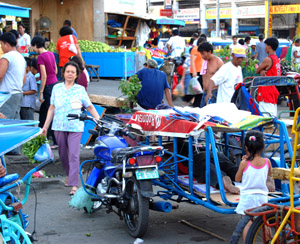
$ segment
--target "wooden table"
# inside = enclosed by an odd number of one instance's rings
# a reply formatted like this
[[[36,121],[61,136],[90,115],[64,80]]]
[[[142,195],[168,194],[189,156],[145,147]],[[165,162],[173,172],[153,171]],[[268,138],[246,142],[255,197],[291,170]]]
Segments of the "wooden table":
[[[89,74],[91,82],[92,81],[100,81],[99,72],[99,67],[101,66],[97,65],[90,65],[86,64],[85,66]],[[96,76],[94,79],[93,74],[97,75]]]

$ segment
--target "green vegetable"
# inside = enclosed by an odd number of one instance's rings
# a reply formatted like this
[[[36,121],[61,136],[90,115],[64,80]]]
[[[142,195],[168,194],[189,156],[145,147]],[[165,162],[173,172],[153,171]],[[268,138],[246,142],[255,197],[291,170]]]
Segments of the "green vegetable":
[[[118,88],[122,92],[125,97],[126,95],[129,101],[129,102],[133,103],[133,106],[136,106],[137,102],[136,98],[142,86],[139,79],[138,79],[137,75],[132,75],[134,76],[131,76],[129,81],[122,79]],[[126,104],[121,108],[125,109],[128,108],[126,109],[130,108],[130,104]]]
[[[40,135],[36,137],[29,141],[24,144],[22,150],[23,154],[29,158],[29,163],[32,164],[37,163],[39,162],[35,160],[34,157],[37,151],[43,143],[44,144],[47,140],[46,136],[42,135]]]

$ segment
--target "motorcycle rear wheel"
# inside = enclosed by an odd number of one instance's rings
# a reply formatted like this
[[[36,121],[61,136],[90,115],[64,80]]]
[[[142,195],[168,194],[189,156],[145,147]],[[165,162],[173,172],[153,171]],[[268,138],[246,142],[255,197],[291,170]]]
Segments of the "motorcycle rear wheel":
[[[127,229],[128,233],[134,238],[141,237],[144,235],[147,229],[149,217],[149,198],[143,197],[138,186],[136,178],[129,178],[126,183],[126,196],[128,203],[126,210],[124,210],[123,214]]]

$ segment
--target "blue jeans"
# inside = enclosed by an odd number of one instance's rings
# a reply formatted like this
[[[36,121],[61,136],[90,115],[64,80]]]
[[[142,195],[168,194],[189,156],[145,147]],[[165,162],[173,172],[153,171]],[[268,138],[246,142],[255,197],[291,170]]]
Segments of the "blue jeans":
[[[186,96],[188,92],[188,89],[190,81],[192,78],[191,74],[187,74],[185,75],[184,86],[184,92]]]
[[[212,96],[207,102],[207,104],[216,103],[217,93],[218,90],[216,89],[214,90],[212,90]],[[202,98],[200,105],[200,108],[204,107],[205,106],[206,106],[205,98],[207,94],[208,93],[204,92]]]

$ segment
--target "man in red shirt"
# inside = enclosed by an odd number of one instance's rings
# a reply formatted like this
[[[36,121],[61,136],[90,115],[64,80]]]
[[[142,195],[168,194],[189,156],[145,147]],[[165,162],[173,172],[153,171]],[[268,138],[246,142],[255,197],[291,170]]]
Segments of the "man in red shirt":
[[[268,55],[259,66],[256,71],[256,73],[262,76],[281,76],[281,72],[280,63],[278,58],[276,54],[276,50],[280,44],[276,38],[267,38],[264,42],[266,46],[266,51]],[[277,116],[277,102],[279,94],[278,90],[277,90],[276,86],[259,86],[257,93],[257,100],[259,103],[259,108],[261,112],[268,112],[273,116]]]

